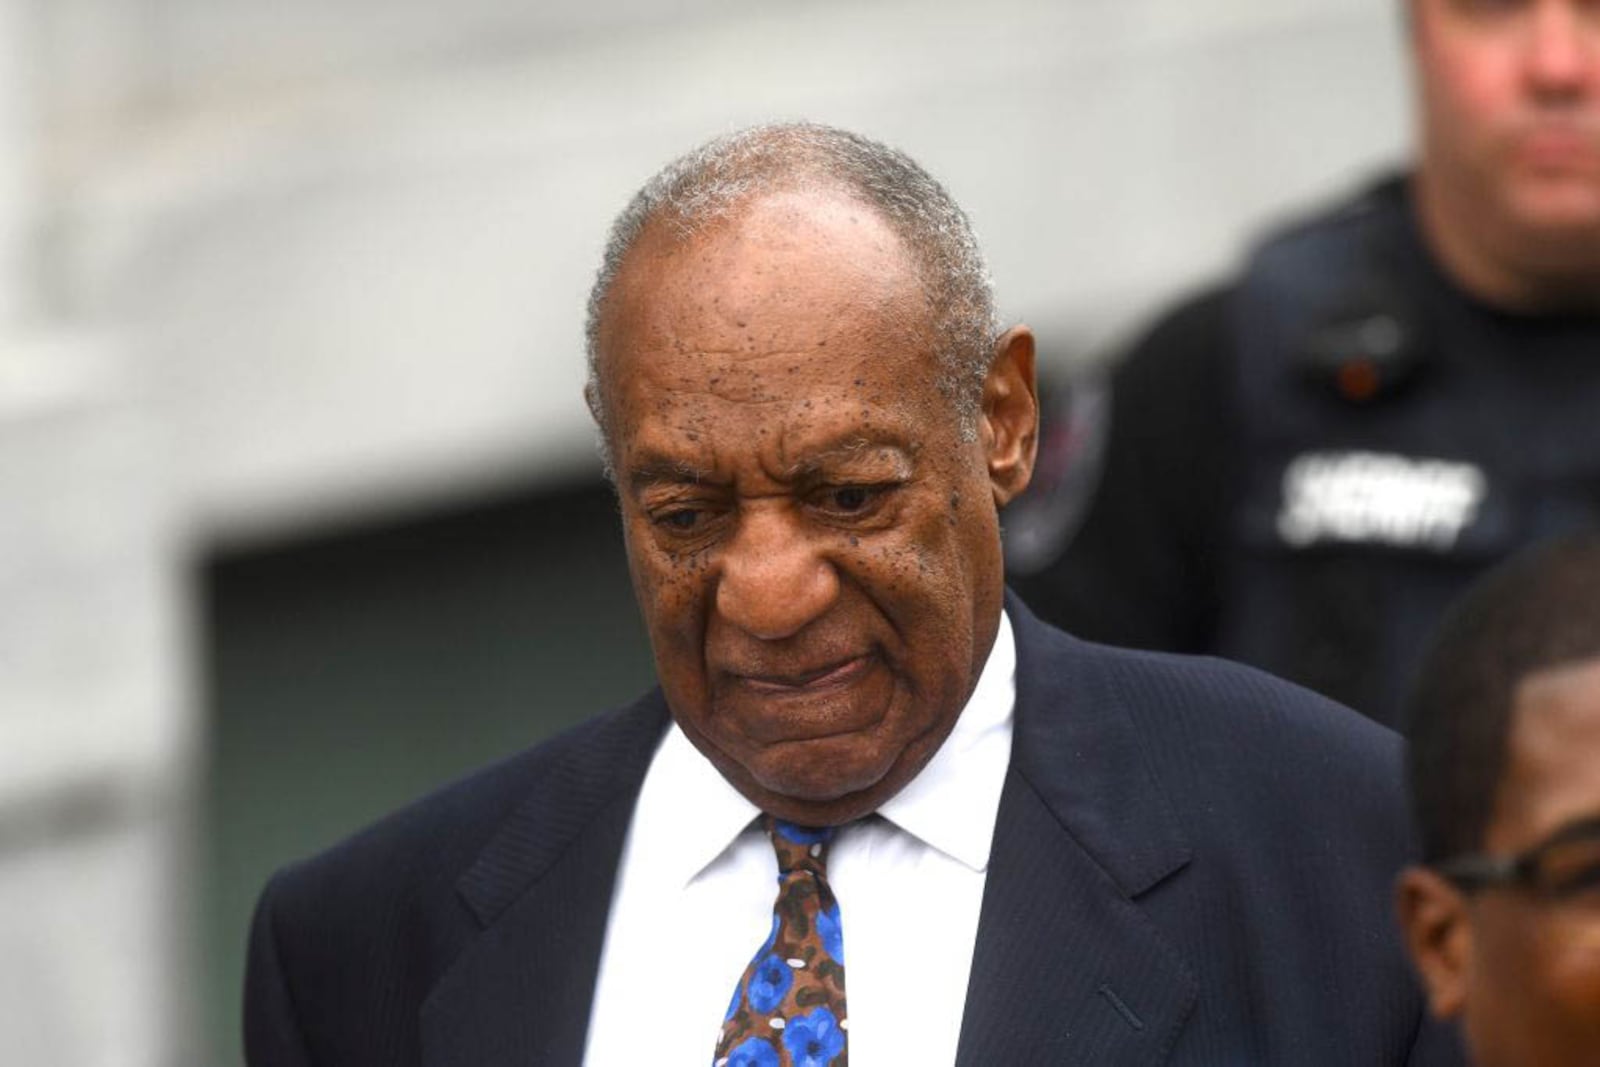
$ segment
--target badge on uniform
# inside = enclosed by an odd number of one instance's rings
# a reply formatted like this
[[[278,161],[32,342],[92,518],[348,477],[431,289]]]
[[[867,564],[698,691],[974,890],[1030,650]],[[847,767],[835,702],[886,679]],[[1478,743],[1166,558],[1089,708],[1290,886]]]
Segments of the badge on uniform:
[[[1488,491],[1488,479],[1483,470],[1473,463],[1368,451],[1312,451],[1296,456],[1283,471],[1281,506],[1275,522],[1278,534],[1289,547],[1302,548],[1325,543],[1361,544],[1449,552],[1462,534],[1477,518]]]

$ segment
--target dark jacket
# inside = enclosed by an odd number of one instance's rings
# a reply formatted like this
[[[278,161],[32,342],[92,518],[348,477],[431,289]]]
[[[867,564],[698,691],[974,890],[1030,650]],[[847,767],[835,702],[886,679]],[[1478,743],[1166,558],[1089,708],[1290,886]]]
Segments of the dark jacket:
[[[1408,853],[1397,737],[1341,707],[1257,672],[1218,661],[1114,650],[1078,641],[1035,620],[1013,596],[1009,602],[1019,653],[1015,743],[1000,807],[960,1041],[960,1064],[1271,1064],[1356,1066],[1459,1062],[1453,1039],[1423,1021],[1423,1000],[1404,959],[1390,911],[1391,881]],[[656,692],[444,790],[313,859],[279,873],[264,892],[251,935],[245,1042],[251,1067],[421,1067],[579,1064],[616,868],[642,778],[669,714]]]

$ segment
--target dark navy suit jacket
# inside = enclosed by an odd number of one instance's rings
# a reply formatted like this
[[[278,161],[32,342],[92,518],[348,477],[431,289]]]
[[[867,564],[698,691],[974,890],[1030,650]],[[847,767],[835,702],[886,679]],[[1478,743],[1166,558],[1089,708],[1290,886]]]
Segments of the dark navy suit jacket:
[[[1008,603],[1019,649],[1015,741],[999,812],[957,1056],[961,1065],[1381,1065],[1461,1062],[1454,1036],[1427,1022],[1391,916],[1391,881],[1409,852],[1397,737],[1351,712],[1266,675],[1219,661],[1115,650],[1078,641],[1037,621],[1013,596]],[[424,799],[320,856],[279,873],[264,892],[252,930],[246,994],[246,1048],[251,1067],[522,1067],[579,1064],[619,855],[642,777],[669,716],[657,692]]]

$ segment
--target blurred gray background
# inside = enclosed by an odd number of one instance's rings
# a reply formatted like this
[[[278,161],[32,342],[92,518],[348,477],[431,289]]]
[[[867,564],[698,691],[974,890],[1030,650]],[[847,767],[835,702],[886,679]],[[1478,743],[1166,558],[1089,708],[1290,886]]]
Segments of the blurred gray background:
[[[904,0],[780,3],[769,0],[0,0],[0,1059],[36,1067],[235,1065],[243,943],[253,898],[267,874],[471,766],[526,744],[648,684],[649,666],[580,395],[582,305],[609,218],[658,164],[701,139],[755,120],[804,117],[852,127],[902,146],[942,178],[971,213],[991,258],[1004,312],[1040,327],[1045,358],[1059,368],[1099,358],[1163,299],[1232,263],[1250,234],[1291,206],[1322,198],[1405,154],[1408,133],[1399,16],[1393,0]]]

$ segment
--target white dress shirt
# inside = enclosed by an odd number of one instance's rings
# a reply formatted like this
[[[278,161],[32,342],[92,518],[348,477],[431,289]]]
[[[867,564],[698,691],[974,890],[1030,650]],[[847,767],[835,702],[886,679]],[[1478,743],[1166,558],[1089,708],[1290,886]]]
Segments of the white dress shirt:
[[[839,902],[843,933],[851,1063],[858,1065],[949,1064],[955,1057],[994,827],[1011,746],[1015,687],[1015,646],[1005,615],[977,686],[950,735],[922,772],[872,818],[840,828],[828,856],[828,878]],[[723,779],[674,724],[668,731],[647,772],[622,855],[591,1012],[585,1062],[591,1067],[643,1064],[709,1065],[735,983],[770,931],[777,872],[774,850],[754,822],[760,811]]]

